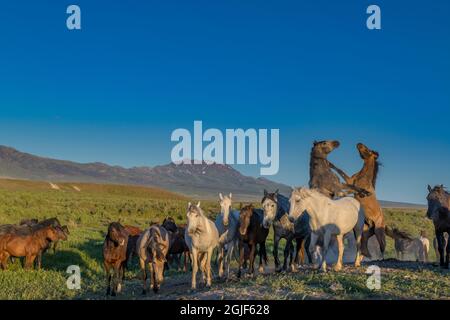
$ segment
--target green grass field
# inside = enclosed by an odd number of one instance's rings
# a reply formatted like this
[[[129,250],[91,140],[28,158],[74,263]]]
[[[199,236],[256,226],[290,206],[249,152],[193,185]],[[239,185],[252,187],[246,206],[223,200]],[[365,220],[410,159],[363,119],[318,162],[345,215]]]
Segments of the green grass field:
[[[43,257],[43,269],[39,271],[23,271],[19,261],[11,265],[7,271],[0,271],[0,299],[104,299],[105,281],[102,266],[102,246],[107,226],[112,220],[145,228],[152,222],[161,222],[167,216],[172,216],[178,222],[185,222],[184,213],[189,199],[163,190],[140,187],[73,183],[58,184],[59,189],[52,189],[48,183],[11,180],[2,179],[0,183],[0,224],[17,223],[22,219],[58,217],[62,223],[68,225],[71,233],[67,242],[62,242],[56,254],[48,253]],[[309,266],[295,273],[260,275],[252,279],[232,280],[228,283],[215,281],[211,290],[201,289],[197,292],[189,292],[189,275],[170,270],[166,273],[166,282],[157,296],[150,295],[146,298],[174,299],[183,298],[202,299],[231,298],[236,297],[278,299],[331,298],[345,299],[376,298],[386,299],[403,298],[450,298],[449,273],[430,264],[404,263],[382,264],[382,290],[372,292],[364,285],[367,278],[363,268],[346,267],[342,273],[319,274]],[[423,210],[402,210],[386,209],[385,212],[387,223],[418,236],[420,230],[426,230],[431,240],[433,233],[432,223],[426,219]],[[135,262],[127,273],[124,292],[117,298],[140,299],[139,271]],[[79,265],[81,270],[82,282],[80,290],[69,290],[66,285],[67,275],[66,270],[69,265]],[[219,209],[217,202],[204,201],[201,208],[212,218]],[[394,258],[393,241],[388,238],[387,258]],[[272,235],[269,235],[268,245],[269,259],[273,261],[271,253]],[[433,249],[429,258],[435,260]]]

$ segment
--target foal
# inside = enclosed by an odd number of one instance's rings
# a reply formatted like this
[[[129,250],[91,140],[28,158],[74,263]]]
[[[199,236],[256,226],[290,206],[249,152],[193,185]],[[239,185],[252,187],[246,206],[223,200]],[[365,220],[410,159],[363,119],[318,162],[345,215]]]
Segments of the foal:
[[[254,209],[252,205],[247,205],[241,209],[239,223],[239,235],[240,233],[239,248],[240,255],[239,264],[239,268],[237,276],[241,277],[241,269],[244,262],[245,254],[244,245],[247,244],[250,248],[250,258],[249,269],[252,276],[254,273],[254,262],[256,255],[256,246],[259,245],[259,255],[260,259],[259,266],[259,272],[263,272],[263,258],[266,265],[267,265],[267,259],[265,242],[269,232],[269,229],[263,227],[262,223],[264,216],[263,211],[261,210]]]

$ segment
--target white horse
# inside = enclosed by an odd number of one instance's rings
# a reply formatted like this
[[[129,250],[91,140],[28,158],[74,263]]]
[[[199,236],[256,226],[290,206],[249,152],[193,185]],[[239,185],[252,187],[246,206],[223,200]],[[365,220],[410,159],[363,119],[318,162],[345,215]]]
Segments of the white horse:
[[[345,234],[353,230],[356,240],[356,245],[357,249],[355,261],[355,266],[360,266],[360,245],[364,222],[364,213],[356,199],[350,197],[346,197],[333,201],[316,190],[303,187],[293,190],[290,200],[290,208],[289,217],[293,222],[301,216],[305,211],[310,215],[311,239],[310,249],[315,249],[318,242],[322,242],[322,252],[319,267],[326,273],[326,256],[331,238],[335,236],[338,244],[338,259],[334,267],[335,272],[341,270],[344,247],[343,239]]]
[[[213,251],[218,244],[219,240],[219,234],[214,222],[207,218],[200,207],[200,202],[196,205],[188,204],[187,215],[187,226],[185,232],[185,241],[190,250],[192,266],[192,281],[191,285],[192,289],[196,290],[196,277],[199,265],[203,276],[203,280],[206,280],[206,284],[209,288],[212,282],[211,263],[211,259]]]
[[[234,249],[239,244],[239,235],[238,231],[239,225],[239,211],[232,210],[232,194],[223,196],[222,193],[219,193],[219,201],[221,209],[220,213],[217,217],[215,223],[216,226],[220,235],[218,247],[219,278],[223,276],[225,267],[227,271],[227,278],[229,277],[230,271],[230,265]]]

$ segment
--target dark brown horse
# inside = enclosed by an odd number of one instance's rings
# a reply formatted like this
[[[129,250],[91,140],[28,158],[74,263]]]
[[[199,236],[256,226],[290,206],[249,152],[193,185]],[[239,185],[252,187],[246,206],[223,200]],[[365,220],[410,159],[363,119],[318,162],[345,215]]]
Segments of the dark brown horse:
[[[342,176],[346,183],[366,190],[370,195],[361,196],[360,194],[355,194],[355,198],[360,202],[365,214],[365,224],[361,242],[361,251],[363,256],[371,257],[368,248],[368,241],[371,236],[375,235],[379,244],[381,253],[384,258],[384,254],[386,245],[385,234],[385,224],[384,215],[380,205],[377,199],[375,190],[376,186],[377,177],[379,169],[379,164],[378,160],[379,156],[378,152],[374,151],[370,149],[362,143],[357,143],[357,149],[364,163],[362,169],[351,177],[347,176],[343,171],[333,166],[332,167]]]
[[[168,231],[169,235],[170,243],[170,247],[168,253],[168,267],[170,267],[170,261],[175,260],[179,271],[181,267],[181,259],[184,258],[184,264],[183,271],[187,272],[188,268],[188,264],[190,264],[190,260],[189,249],[185,241],[185,236],[184,238],[185,231],[185,227],[176,225],[174,219],[170,217],[164,219],[162,226]]]
[[[125,268],[129,269],[128,268],[128,262],[131,261],[134,256],[138,256],[136,248],[138,238],[142,233],[143,232],[140,228],[135,226],[125,225],[124,227],[127,232],[128,232],[129,236],[128,235],[127,252],[127,258],[125,264]]]
[[[64,233],[59,227],[45,226],[38,229],[30,231],[21,230],[17,232],[4,234],[0,236],[0,260],[2,269],[7,269],[7,265],[9,257],[25,257],[25,263],[24,267],[27,269],[31,269],[36,258],[40,255],[44,249],[48,248],[50,241],[55,241],[63,237]]]
[[[239,264],[239,268],[237,276],[241,277],[241,271],[245,258],[245,243],[250,247],[250,255],[249,270],[252,275],[254,274],[254,262],[256,255],[257,245],[259,245],[259,255],[260,259],[259,266],[259,271],[262,272],[263,268],[263,260],[267,266],[267,258],[265,242],[269,232],[269,229],[263,227],[262,222],[263,224],[264,212],[260,209],[256,209],[251,205],[247,205],[240,210],[240,218],[239,233],[240,237],[239,242],[239,251],[240,255]]]
[[[129,234],[125,228],[118,222],[112,222],[108,227],[107,235],[106,235],[103,247],[104,266],[107,279],[107,288],[106,295],[110,294],[114,296],[121,291],[122,284],[127,257],[127,247]],[[111,268],[113,272],[111,276]],[[112,283],[112,290],[111,287],[111,281]]]
[[[450,214],[449,210],[450,206],[450,194],[445,189],[443,185],[432,187],[428,185],[428,191],[429,193],[427,197],[428,204],[427,217],[432,220],[435,228],[435,230],[441,267],[449,268],[450,244],[445,240],[444,233],[450,234]],[[444,251],[446,251],[445,261],[444,259]]]

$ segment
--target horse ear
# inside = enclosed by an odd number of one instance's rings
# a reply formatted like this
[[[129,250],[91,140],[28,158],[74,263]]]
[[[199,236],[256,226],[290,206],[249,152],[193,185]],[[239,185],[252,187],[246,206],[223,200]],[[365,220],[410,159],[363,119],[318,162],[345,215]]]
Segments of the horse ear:
[[[432,191],[432,187],[428,184],[428,191],[431,192]]]
[[[314,139],[313,144],[315,147],[318,143],[318,141],[316,140],[315,141]]]
[[[219,198],[222,202],[223,199],[223,197],[222,193],[219,193]]]
[[[232,197],[232,193],[230,191],[229,196],[230,200]]]
[[[279,190],[278,188],[275,192],[275,195],[278,195],[279,191]]]
[[[373,155],[374,154],[376,159],[378,159],[379,155],[379,153],[375,151],[373,151]]]
[[[188,210],[191,206],[191,202],[189,202],[188,205]]]
[[[201,202],[199,201],[196,206],[199,208],[200,208]]]

